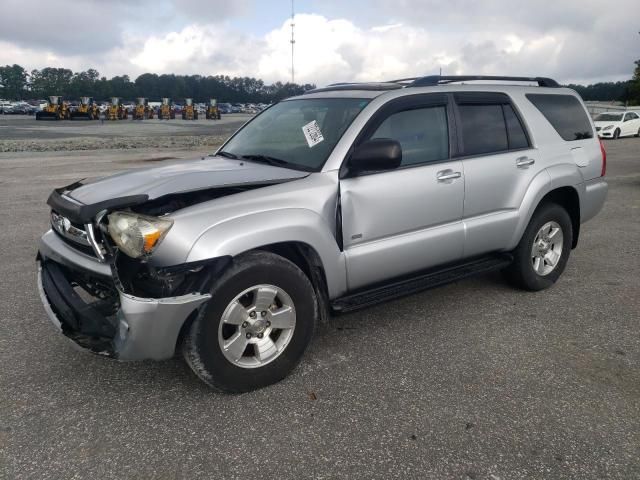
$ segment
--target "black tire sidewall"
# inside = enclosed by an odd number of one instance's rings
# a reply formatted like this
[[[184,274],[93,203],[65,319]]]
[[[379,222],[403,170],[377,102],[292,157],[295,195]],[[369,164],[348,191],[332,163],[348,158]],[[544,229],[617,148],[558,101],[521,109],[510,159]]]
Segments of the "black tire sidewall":
[[[535,291],[547,288],[554,284],[563,272],[568,261],[572,244],[572,224],[568,212],[558,204],[547,204],[541,206],[534,214],[524,233],[519,245],[514,254],[514,262],[511,268],[520,286],[526,289]],[[563,250],[558,264],[554,270],[547,275],[542,276],[535,272],[531,260],[531,251],[535,237],[542,226],[549,221],[555,221],[561,226],[563,237]]]
[[[261,255],[253,255],[237,260],[214,286],[211,291],[212,299],[202,313],[194,322],[188,335],[185,353],[188,361],[198,376],[210,385],[220,390],[230,392],[243,392],[263,387],[280,381],[298,364],[313,335],[318,314],[316,297],[312,286],[304,273],[296,265],[281,257],[266,252]],[[222,353],[218,340],[218,331],[223,312],[231,301],[242,291],[259,284],[269,284],[283,289],[292,299],[296,313],[296,324],[292,338],[283,352],[274,360],[263,367],[253,368],[243,368],[232,364]],[[196,359],[201,365],[194,365],[192,359]]]

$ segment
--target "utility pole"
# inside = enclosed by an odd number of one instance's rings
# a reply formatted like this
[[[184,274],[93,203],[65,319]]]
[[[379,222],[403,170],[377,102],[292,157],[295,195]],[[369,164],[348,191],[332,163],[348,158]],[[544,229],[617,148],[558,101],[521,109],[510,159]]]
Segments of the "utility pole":
[[[295,83],[294,62],[294,46],[295,42],[294,33],[295,26],[294,19],[294,0],[291,0],[291,41],[290,39],[291,47],[291,84]]]

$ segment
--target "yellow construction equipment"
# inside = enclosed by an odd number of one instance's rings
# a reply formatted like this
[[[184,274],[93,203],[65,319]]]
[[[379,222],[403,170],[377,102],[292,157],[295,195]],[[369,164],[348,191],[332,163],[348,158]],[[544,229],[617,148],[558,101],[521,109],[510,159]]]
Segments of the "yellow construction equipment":
[[[210,103],[206,111],[206,119],[212,119],[217,120],[221,119],[221,116],[220,111],[217,104],[217,99],[212,98],[211,100],[210,98]]]
[[[122,120],[127,118],[127,112],[125,108],[120,104],[120,97],[111,97],[111,103],[105,111],[105,120]]]
[[[146,98],[142,97],[137,97],[137,103],[132,113],[132,119],[135,120],[152,119],[154,114],[154,110],[149,106]]]
[[[45,107],[40,111],[36,113],[36,120],[49,119],[59,120],[66,119],[70,119],[70,111],[66,102],[64,102],[60,96],[50,96],[49,101]]]
[[[158,112],[158,119],[164,120],[175,119],[175,112],[171,104],[170,98],[162,98],[162,104]]]
[[[99,119],[99,111],[97,105],[91,97],[81,97],[81,103],[77,106],[75,110],[71,111],[70,115],[70,119],[81,118],[85,118],[89,120],[95,120]]]
[[[193,98],[185,98],[185,104],[182,110],[182,120],[198,120],[198,111],[193,104]]]

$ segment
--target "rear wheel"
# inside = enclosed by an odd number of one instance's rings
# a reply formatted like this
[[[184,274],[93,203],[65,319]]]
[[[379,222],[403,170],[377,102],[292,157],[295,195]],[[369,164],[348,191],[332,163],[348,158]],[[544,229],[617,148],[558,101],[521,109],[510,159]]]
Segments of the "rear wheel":
[[[311,340],[318,317],[316,295],[308,278],[296,265],[280,256],[267,252],[251,252],[237,258],[211,289],[212,299],[204,312],[196,318],[185,337],[182,354],[194,372],[206,383],[216,389],[227,392],[236,393],[257,389],[277,382],[285,377],[298,363]]]
[[[523,235],[521,240],[514,252],[514,261],[505,272],[510,280],[517,286],[526,290],[535,291],[547,288],[554,284],[565,269],[570,253],[572,241],[572,224],[568,212],[558,204],[549,203],[540,206],[533,216]]]

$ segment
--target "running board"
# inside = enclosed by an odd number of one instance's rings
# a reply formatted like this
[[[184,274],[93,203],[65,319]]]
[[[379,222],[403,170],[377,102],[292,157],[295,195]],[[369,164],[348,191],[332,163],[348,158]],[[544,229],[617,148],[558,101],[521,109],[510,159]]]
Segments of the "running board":
[[[344,313],[367,307],[393,299],[398,298],[443,285],[472,276],[503,268],[509,265],[514,258],[509,254],[496,254],[460,264],[449,266],[388,283],[342,297],[332,301],[331,308],[334,313]]]

